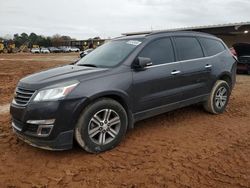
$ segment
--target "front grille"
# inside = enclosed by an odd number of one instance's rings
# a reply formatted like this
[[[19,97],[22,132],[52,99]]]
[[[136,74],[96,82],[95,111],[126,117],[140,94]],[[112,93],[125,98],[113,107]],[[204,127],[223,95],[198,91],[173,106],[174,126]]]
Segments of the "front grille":
[[[35,92],[34,90],[25,89],[23,88],[17,87],[15,93],[14,99],[16,104],[22,106],[26,106]]]

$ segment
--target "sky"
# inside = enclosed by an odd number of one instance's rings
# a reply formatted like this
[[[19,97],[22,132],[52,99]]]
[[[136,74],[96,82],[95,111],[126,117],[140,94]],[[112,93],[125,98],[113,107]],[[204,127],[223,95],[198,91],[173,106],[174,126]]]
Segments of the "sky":
[[[50,36],[57,34],[70,36],[77,39],[84,39],[99,36],[103,38],[110,38],[119,36],[123,33],[129,32],[151,30],[168,29],[184,27],[209,25],[214,24],[219,24],[250,21],[250,0],[0,0],[0,36],[10,36],[16,33],[20,33],[24,32],[29,33],[34,32],[41,35]]]

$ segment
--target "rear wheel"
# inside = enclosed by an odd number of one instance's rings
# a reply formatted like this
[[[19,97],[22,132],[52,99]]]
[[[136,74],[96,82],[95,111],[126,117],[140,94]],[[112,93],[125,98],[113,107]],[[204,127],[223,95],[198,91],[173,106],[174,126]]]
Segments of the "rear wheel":
[[[215,84],[212,90],[208,99],[204,104],[204,106],[205,110],[213,114],[219,114],[224,112],[228,103],[228,102],[230,95],[231,90],[230,89],[229,85],[226,81],[222,80],[218,80]]]
[[[96,101],[93,103],[87,106],[81,115],[76,126],[75,133],[75,137],[79,145],[84,149],[89,152],[93,153],[97,153],[105,151],[113,148],[119,144],[126,132],[128,123],[128,120],[126,112],[122,106],[122,105],[115,101],[111,99],[104,98]]]

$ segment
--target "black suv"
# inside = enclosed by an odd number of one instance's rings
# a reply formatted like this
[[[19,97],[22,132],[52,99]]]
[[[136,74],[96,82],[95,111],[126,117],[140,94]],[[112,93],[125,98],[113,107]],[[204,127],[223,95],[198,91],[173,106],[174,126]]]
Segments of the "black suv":
[[[82,148],[89,152],[96,153],[108,150],[118,145],[128,129],[133,128],[134,122],[172,110],[196,103],[202,103],[207,111],[214,114],[219,114],[225,111],[230,94],[235,82],[236,62],[226,45],[219,39],[211,35],[200,33],[182,31],[184,32],[161,32],[142,35],[126,36],[114,39],[98,48],[72,65],[67,65],[31,75],[20,80],[16,89],[14,98],[11,105],[12,125],[14,131],[21,139],[34,146],[46,149],[61,150],[72,148],[74,137]]]

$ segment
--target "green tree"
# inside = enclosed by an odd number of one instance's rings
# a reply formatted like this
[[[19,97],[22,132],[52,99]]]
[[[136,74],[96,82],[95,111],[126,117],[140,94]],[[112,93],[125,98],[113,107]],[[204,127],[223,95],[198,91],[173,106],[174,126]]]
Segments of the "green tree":
[[[30,34],[28,38],[28,44],[26,44],[30,47],[34,46],[32,45],[37,45],[36,42],[37,44],[37,40],[38,36],[34,33],[33,32],[31,33]]]
[[[16,47],[20,47],[22,45],[22,41],[21,36],[18,35],[20,34],[14,34],[13,40],[16,46]]]

